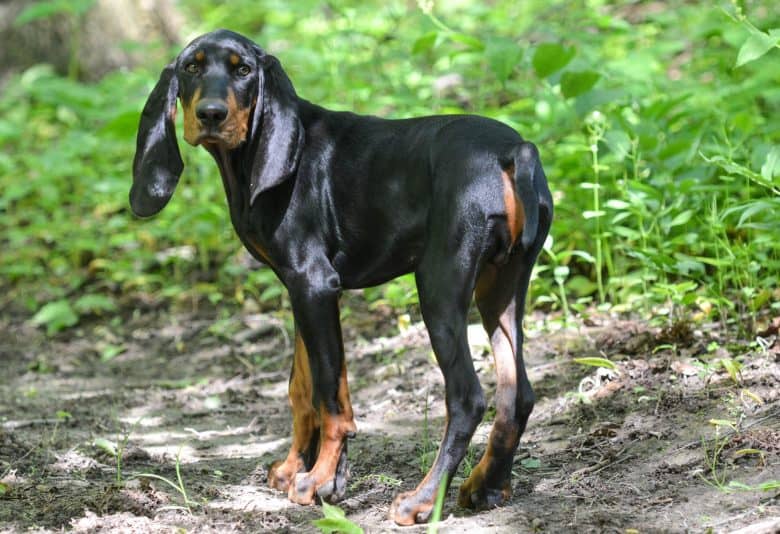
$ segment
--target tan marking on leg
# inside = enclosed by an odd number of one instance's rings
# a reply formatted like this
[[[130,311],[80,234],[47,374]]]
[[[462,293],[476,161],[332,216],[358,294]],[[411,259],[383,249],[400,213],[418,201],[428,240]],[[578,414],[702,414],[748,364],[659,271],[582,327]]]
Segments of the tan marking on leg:
[[[197,87],[190,101],[186,102],[182,101],[183,114],[184,138],[188,143],[194,146],[197,145],[200,134],[200,124],[195,113],[195,109],[200,99],[201,93],[201,89]]]
[[[314,432],[319,425],[316,411],[312,403],[312,379],[307,350],[300,335],[296,332],[293,371],[289,386],[289,400],[292,410],[293,419],[292,430],[292,443],[289,453],[285,460],[274,465],[269,472],[269,486],[287,492],[291,482],[296,474],[305,470],[303,455],[311,442]]]
[[[515,243],[522,230],[525,220],[525,215],[523,205],[518,200],[515,190],[514,178],[515,170],[514,164],[504,169],[501,173],[504,191],[503,195],[509,231],[512,244]]]
[[[339,385],[338,398],[340,413],[335,414],[329,413],[324,404],[320,404],[320,448],[316,462],[310,472],[300,475],[305,477],[302,490],[297,487],[300,478],[296,478],[296,483],[290,485],[288,496],[290,500],[299,504],[311,504],[318,489],[325,484],[331,482],[335,476],[342,450],[347,437],[353,435],[356,431],[348,388],[346,367],[345,363],[342,367]]]
[[[514,450],[520,437],[515,417],[517,408],[517,374],[514,315],[515,309],[515,301],[510,301],[505,310],[500,314],[497,323],[489,334],[497,376],[497,385],[495,395],[496,414],[486,450],[480,461],[460,488],[458,500],[459,506],[473,508],[472,494],[480,494],[487,482],[488,474],[499,468],[496,447],[506,451]],[[495,296],[498,267],[488,264],[478,278],[475,290],[475,297],[478,302],[482,301],[486,304]],[[508,478],[505,484],[500,490],[503,501],[511,497],[511,486]],[[515,215],[507,209],[508,221]],[[522,207],[520,203],[514,202],[516,206]]]
[[[266,264],[274,268],[274,263],[272,262],[266,250],[255,240],[251,238],[247,237],[247,240],[252,250],[259,255]]]

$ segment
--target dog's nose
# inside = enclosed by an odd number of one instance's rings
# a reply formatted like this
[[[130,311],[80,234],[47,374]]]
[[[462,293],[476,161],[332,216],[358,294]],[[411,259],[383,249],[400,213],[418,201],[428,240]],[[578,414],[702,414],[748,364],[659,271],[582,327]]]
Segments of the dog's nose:
[[[219,100],[205,99],[199,102],[196,107],[196,116],[205,126],[216,126],[222,123],[227,117],[228,113],[228,109],[225,103]]]

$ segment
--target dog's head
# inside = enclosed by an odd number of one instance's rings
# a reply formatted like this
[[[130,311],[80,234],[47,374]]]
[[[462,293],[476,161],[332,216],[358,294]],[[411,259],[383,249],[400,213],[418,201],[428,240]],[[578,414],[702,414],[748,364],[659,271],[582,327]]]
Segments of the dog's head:
[[[241,170],[250,178],[250,203],[262,192],[283,182],[295,172],[301,149],[303,131],[298,115],[298,100],[291,83],[276,58],[268,54],[249,39],[228,30],[219,30],[199,37],[186,46],[176,59],[165,67],[142,112],[133,167],[133,184],[129,195],[132,211],[139,216],[152,216],[164,207],[172,195],[183,169],[174,126],[178,99],[182,102],[185,141],[193,145],[202,145],[212,152],[243,150],[245,160]]]

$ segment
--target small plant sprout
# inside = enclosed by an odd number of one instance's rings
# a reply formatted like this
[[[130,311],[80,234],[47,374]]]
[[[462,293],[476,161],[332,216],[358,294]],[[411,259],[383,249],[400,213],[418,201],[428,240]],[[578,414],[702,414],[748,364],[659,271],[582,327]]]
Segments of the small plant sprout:
[[[345,512],[337,506],[329,504],[323,500],[322,503],[323,518],[312,521],[312,524],[319,529],[322,534],[340,533],[347,534],[363,534],[364,530],[358,525],[347,518]]]

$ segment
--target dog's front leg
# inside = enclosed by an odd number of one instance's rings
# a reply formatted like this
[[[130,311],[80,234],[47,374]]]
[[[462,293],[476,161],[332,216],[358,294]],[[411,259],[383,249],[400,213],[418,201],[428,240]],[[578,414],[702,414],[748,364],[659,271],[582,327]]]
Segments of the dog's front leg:
[[[289,486],[288,495],[291,500],[300,504],[311,504],[315,494],[332,502],[340,500],[345,494],[347,474],[347,438],[354,436],[356,430],[349,395],[340,323],[338,302],[340,290],[339,276],[329,268],[318,274],[316,269],[310,269],[304,277],[296,277],[295,282],[288,285],[297,327],[308,356],[312,386],[312,405],[319,414],[320,424],[320,437],[319,450],[316,461],[310,471],[297,473]]]
[[[269,472],[268,481],[270,486],[281,491],[287,492],[293,479],[297,473],[307,471],[313,467],[317,455],[319,442],[319,415],[313,403],[313,386],[308,354],[304,342],[296,325],[295,347],[293,363],[289,384],[289,399],[292,412],[292,443],[288,454],[285,460],[274,463]]]

